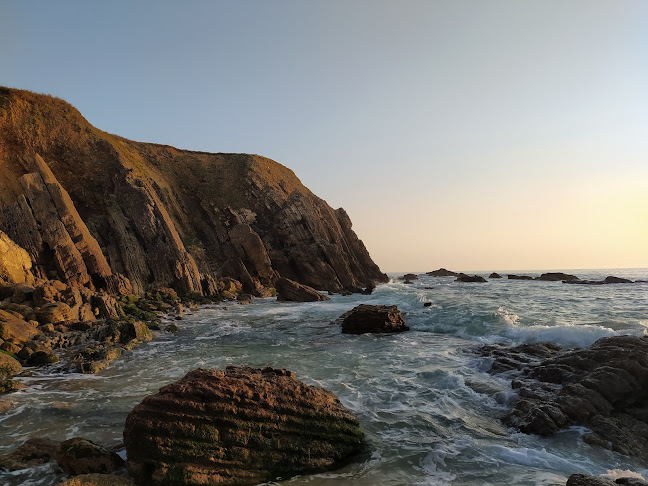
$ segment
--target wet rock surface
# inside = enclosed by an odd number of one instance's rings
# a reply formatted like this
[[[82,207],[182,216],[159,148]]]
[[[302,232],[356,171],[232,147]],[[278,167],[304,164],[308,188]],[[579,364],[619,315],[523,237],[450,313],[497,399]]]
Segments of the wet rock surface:
[[[404,320],[402,314],[395,305],[390,306],[386,305],[373,305],[361,304],[344,314],[338,318],[342,325],[342,333],[349,334],[380,333],[392,333],[408,331],[409,329]]]
[[[323,301],[331,300],[328,296],[327,296],[310,287],[298,283],[289,279],[281,277],[276,284],[276,289],[278,293],[277,300],[284,301],[306,302]]]
[[[11,471],[25,469],[47,463],[55,459],[56,452],[59,445],[59,442],[46,438],[31,438],[11,452],[0,457],[0,469],[5,469]]]
[[[128,416],[124,433],[129,472],[139,484],[254,484],[280,477],[286,478],[297,474],[334,468],[361,450],[363,446],[363,434],[354,415],[341,404],[334,394],[324,389],[310,386],[298,381],[290,371],[265,368],[229,367],[223,371],[198,369],[191,372],[177,382],[161,388],[159,393],[147,397]]]
[[[617,336],[599,339],[588,349],[562,350],[554,343],[540,343],[511,347],[492,345],[481,348],[480,354],[494,358],[491,373],[508,373],[512,378],[512,387],[518,391],[518,397],[513,400],[511,411],[502,418],[505,423],[526,433],[544,436],[551,435],[565,427],[575,425],[586,425],[590,430],[583,438],[586,442],[613,450],[629,456],[636,456],[648,461],[648,337]]]
[[[617,479],[611,479],[593,476],[581,473],[577,473],[570,476],[565,486],[615,486],[619,485],[634,486],[643,486],[648,485],[644,480],[631,477],[621,477]]]
[[[116,453],[108,451],[106,448],[88,440],[79,437],[75,437],[61,443],[57,448],[55,457],[58,465],[64,472],[74,475],[94,473],[110,473],[123,466],[124,462]]]

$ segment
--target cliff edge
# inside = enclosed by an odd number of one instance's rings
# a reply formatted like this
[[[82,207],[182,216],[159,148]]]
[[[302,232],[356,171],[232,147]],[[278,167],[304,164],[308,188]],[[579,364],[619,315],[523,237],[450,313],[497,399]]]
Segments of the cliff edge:
[[[120,293],[139,292],[166,286],[183,293],[212,294],[218,278],[227,276],[240,280],[246,291],[264,297],[280,275],[322,291],[358,290],[387,280],[352,229],[351,221],[343,209],[335,210],[307,189],[290,169],[258,155],[192,152],[162,145],[136,142],[103,132],[89,124],[75,108],[59,98],[0,87],[0,229],[31,257],[33,276]]]

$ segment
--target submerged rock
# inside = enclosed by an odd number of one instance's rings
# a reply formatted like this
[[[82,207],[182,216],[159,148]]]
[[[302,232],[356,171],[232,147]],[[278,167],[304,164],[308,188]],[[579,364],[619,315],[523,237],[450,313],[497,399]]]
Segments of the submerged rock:
[[[522,275],[518,275],[510,274],[506,276],[509,278],[507,279],[516,280],[534,280],[534,278],[530,276]]]
[[[469,275],[462,274],[457,277],[456,282],[474,282],[479,283],[488,282],[483,277],[476,275],[471,276]]]
[[[648,337],[616,336],[599,339],[590,348],[561,351],[555,344],[543,343],[507,348],[503,346],[489,346],[482,348],[482,354],[495,357],[491,372],[498,373],[508,371],[514,374],[512,385],[518,392],[518,398],[512,402],[512,410],[502,418],[505,423],[529,434],[550,435],[565,427],[576,425],[586,425],[591,431],[583,436],[584,441],[610,449],[626,455],[639,457],[648,461],[648,362]]]
[[[60,468],[66,473],[75,475],[93,473],[110,473],[121,467],[124,463],[120,456],[93,442],[79,437],[76,437],[65,441],[60,444],[56,451],[56,461]]]
[[[281,277],[276,284],[276,289],[278,293],[277,300],[284,301],[309,302],[330,300],[330,298],[314,289],[305,285],[300,284],[289,279]]]
[[[544,273],[539,277],[535,280],[548,281],[575,281],[580,279],[576,276],[559,272],[550,272],[548,273]]]
[[[54,459],[59,443],[53,440],[46,438],[30,438],[11,453],[0,456],[0,469],[5,469],[11,471],[25,469],[47,463]]]
[[[124,433],[129,472],[140,484],[203,484],[236,485],[255,484],[279,477],[285,478],[301,473],[327,470],[338,466],[363,448],[363,434],[354,415],[342,405],[332,392],[298,382],[290,371],[267,368],[227,367],[225,371],[196,369],[177,382],[160,389],[159,393],[147,397],[128,416]]]
[[[342,333],[351,334],[378,333],[391,333],[408,331],[409,327],[405,323],[402,314],[395,305],[390,306],[384,305],[373,305],[361,304],[341,316],[342,324]]]

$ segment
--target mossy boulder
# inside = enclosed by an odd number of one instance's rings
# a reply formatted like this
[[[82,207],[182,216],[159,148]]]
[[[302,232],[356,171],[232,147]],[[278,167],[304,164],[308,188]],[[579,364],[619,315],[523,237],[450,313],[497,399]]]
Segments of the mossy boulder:
[[[22,367],[19,361],[5,352],[0,351],[0,378],[4,378],[14,376],[22,371]]]
[[[171,485],[197,484],[250,485],[309,472],[323,471],[337,467],[363,449],[364,437],[356,418],[330,391],[301,383],[290,371],[265,368],[229,367],[223,371],[199,369],[191,372],[177,382],[164,387],[156,394],[148,396],[128,416],[124,433],[129,472],[138,484]]]

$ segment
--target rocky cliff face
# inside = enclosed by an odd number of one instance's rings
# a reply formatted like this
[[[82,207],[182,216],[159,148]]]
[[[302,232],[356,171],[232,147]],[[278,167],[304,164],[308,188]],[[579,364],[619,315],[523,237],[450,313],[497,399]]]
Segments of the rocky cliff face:
[[[181,292],[208,293],[218,277],[229,276],[241,281],[248,292],[264,296],[280,275],[320,290],[356,290],[387,280],[352,229],[350,219],[343,209],[335,210],[304,187],[291,170],[260,156],[241,154],[212,154],[179,150],[172,147],[130,141],[95,129],[72,107],[60,99],[0,87],[0,229],[29,254],[36,278],[57,278],[67,283],[124,293],[169,286]]]

